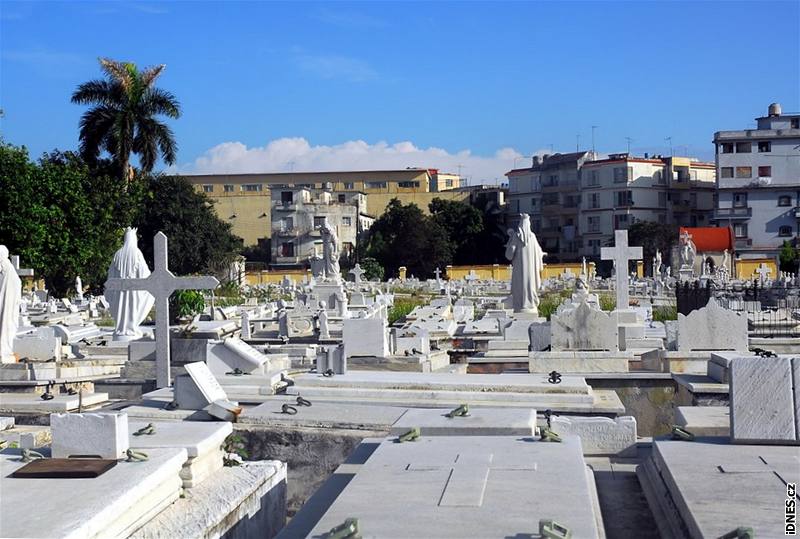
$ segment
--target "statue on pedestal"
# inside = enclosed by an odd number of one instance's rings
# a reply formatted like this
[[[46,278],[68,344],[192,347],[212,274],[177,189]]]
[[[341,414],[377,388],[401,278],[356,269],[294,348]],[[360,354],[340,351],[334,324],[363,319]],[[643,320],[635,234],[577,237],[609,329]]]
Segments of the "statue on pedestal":
[[[149,292],[142,290],[110,290],[106,287],[105,296],[110,306],[109,310],[115,321],[113,339],[119,341],[134,340],[142,336],[139,326],[144,320],[154,305],[155,299]],[[151,272],[138,245],[136,229],[126,228],[123,245],[115,254],[108,272],[108,278],[133,279],[143,279],[149,277]]]
[[[10,260],[8,247],[0,244],[0,363],[12,363],[17,361],[13,351],[13,342],[19,327],[22,284],[14,266]]]
[[[323,276],[328,279],[333,280],[340,280],[340,275],[339,258],[340,254],[337,235],[334,228],[329,222],[326,216],[320,228],[323,244]]]
[[[541,284],[541,274],[544,265],[543,260],[545,254],[530,227],[530,219],[528,214],[521,214],[520,221],[516,230],[509,230],[509,239],[506,246],[506,258],[512,262],[512,269],[511,290],[513,309],[515,313],[538,313],[539,298],[537,292]]]

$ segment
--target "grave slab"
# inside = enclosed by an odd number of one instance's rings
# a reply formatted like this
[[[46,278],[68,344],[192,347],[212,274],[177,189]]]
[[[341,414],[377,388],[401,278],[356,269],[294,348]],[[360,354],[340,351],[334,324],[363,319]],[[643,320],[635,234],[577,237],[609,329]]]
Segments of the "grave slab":
[[[238,424],[277,427],[330,428],[377,431],[388,431],[391,426],[406,413],[407,408],[375,405],[363,405],[312,401],[312,406],[296,406],[296,396],[277,396],[258,406],[245,410],[238,420]],[[295,416],[282,413],[282,404],[290,404],[299,410]]]
[[[598,373],[603,372],[620,373],[629,372],[629,362],[634,360],[634,353],[630,351],[605,352],[597,351],[544,351],[542,352],[530,352],[528,365],[530,373],[548,373],[554,370],[560,373]]]
[[[534,436],[536,428],[536,410],[532,409],[512,408],[474,408],[469,410],[469,417],[447,417],[449,409],[430,409],[412,408],[396,421],[389,432],[397,437],[415,427],[419,428],[422,436]]]
[[[518,437],[476,436],[424,436],[415,442],[397,443],[390,439],[380,444],[314,526],[310,536],[319,537],[352,516],[357,516],[364,537],[477,537],[518,537],[522,534],[537,534],[539,519],[552,519],[569,527],[575,537],[590,538],[599,537],[593,489],[587,478],[587,470],[577,438],[568,438],[558,445]],[[302,510],[295,517],[300,528],[305,515]],[[558,489],[543,487],[558,484]]]
[[[68,458],[76,456],[94,456],[100,458],[113,460],[123,458],[128,448],[128,417],[126,413],[73,413],[61,414],[56,413],[50,415],[50,423],[53,439],[51,450],[54,458]]]
[[[794,396],[791,361],[785,358],[739,357],[732,360],[730,364],[730,413],[731,441],[735,443],[799,443],[796,429]]]
[[[684,428],[688,431],[696,436],[711,437],[728,437],[730,434],[730,426],[729,407],[725,406],[680,406],[675,408],[675,424]]]
[[[631,416],[618,417],[613,419],[604,417],[554,416],[551,420],[552,430],[562,436],[580,436],[583,454],[587,456],[617,455],[622,456],[636,455],[637,432],[636,419]]]
[[[148,452],[149,460],[141,462],[121,462],[99,477],[90,479],[30,479],[10,478],[10,474],[24,465],[12,450],[4,450],[0,456],[0,489],[4,493],[0,507],[0,537],[75,538],[126,537],[180,497],[181,483],[179,472],[187,457],[184,449],[155,449]]]
[[[79,395],[57,395],[51,400],[41,400],[37,394],[31,393],[0,393],[0,412],[6,412],[11,413],[15,412],[26,413],[34,412],[49,413],[61,413],[78,409],[81,402]],[[82,396],[82,406],[85,408],[108,402],[108,393],[87,393]]]
[[[284,525],[286,512],[286,464],[279,461],[246,462],[240,466],[224,468],[216,472],[204,483],[193,488],[185,497],[178,500],[133,534],[129,539],[171,539],[181,537],[262,537],[268,539],[274,537]]]
[[[226,438],[233,430],[231,423],[223,422],[182,421],[170,422],[150,422],[130,421],[129,426],[129,446],[134,449],[148,451],[154,448],[184,448],[187,452],[187,459],[180,473],[184,488],[195,487],[209,476],[223,467],[221,446]],[[154,426],[154,434],[133,435],[138,431],[150,424]]]
[[[796,447],[733,445],[721,438],[700,438],[693,442],[658,440],[654,442],[651,457],[637,471],[650,504],[654,509],[662,536],[700,538],[723,536],[740,526],[752,527],[756,537],[784,537],[784,506],[786,499],[786,483],[800,481],[800,458]]]

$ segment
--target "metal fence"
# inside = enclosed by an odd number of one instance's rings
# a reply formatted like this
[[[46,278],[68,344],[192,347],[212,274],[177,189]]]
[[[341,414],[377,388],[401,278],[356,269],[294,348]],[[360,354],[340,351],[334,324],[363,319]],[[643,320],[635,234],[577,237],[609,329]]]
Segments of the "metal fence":
[[[800,337],[800,286],[787,283],[774,283],[769,286],[754,282],[719,285],[710,280],[679,283],[675,288],[677,312],[687,315],[692,311],[706,306],[712,295],[722,307],[744,313],[748,318],[749,332],[751,336],[766,337]]]

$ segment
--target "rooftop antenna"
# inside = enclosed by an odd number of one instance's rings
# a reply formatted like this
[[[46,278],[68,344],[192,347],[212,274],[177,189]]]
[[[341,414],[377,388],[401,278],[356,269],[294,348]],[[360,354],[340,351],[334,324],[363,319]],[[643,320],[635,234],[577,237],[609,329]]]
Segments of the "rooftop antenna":
[[[580,152],[580,134],[577,134],[576,137],[576,152]]]
[[[551,154],[554,153],[554,144],[550,143],[552,144],[549,144],[549,149],[550,147]]]
[[[673,151],[672,138],[671,136],[667,137],[664,139],[669,143],[670,153],[670,157],[674,156],[673,155]]]
[[[458,175],[461,176],[462,172],[463,165],[462,164],[458,164],[457,167],[458,171]]]
[[[631,142],[634,140],[630,137],[625,137],[625,139],[627,142],[627,150],[628,154],[630,154],[631,148]]]
[[[295,162],[294,160],[290,161],[288,163],[290,167],[290,171],[293,172],[294,168]]]
[[[600,126],[593,125],[591,126],[592,132],[592,151],[593,157],[595,154],[595,129],[596,129]]]

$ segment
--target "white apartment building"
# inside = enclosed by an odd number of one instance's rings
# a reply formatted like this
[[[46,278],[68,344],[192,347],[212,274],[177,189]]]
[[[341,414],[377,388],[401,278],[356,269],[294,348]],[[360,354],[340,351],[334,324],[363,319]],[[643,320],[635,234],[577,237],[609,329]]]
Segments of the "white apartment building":
[[[798,245],[800,233],[800,113],[784,114],[779,103],[769,105],[767,116],[756,118],[757,128],[734,131],[718,131],[714,136],[716,151],[718,202],[715,218],[718,226],[731,226],[734,232],[737,255],[742,258],[776,257],[785,241]]]
[[[271,266],[275,268],[288,268],[309,267],[311,257],[322,255],[322,241],[319,228],[326,219],[335,230],[342,255],[353,253],[361,233],[369,229],[375,219],[367,213],[367,195],[360,192],[337,192],[325,190],[295,189],[276,187],[271,190],[271,224],[272,236],[271,241],[272,261]]]
[[[583,256],[599,258],[601,246],[613,244],[614,229],[623,229],[640,220],[694,227],[709,225],[714,212],[715,165],[688,158],[652,156],[636,157],[626,154],[613,154],[604,159],[593,159],[592,151],[537,157],[530,168],[513,170],[506,174],[509,179],[509,214],[530,213],[533,231],[539,236],[543,249],[557,261],[574,261]]]

